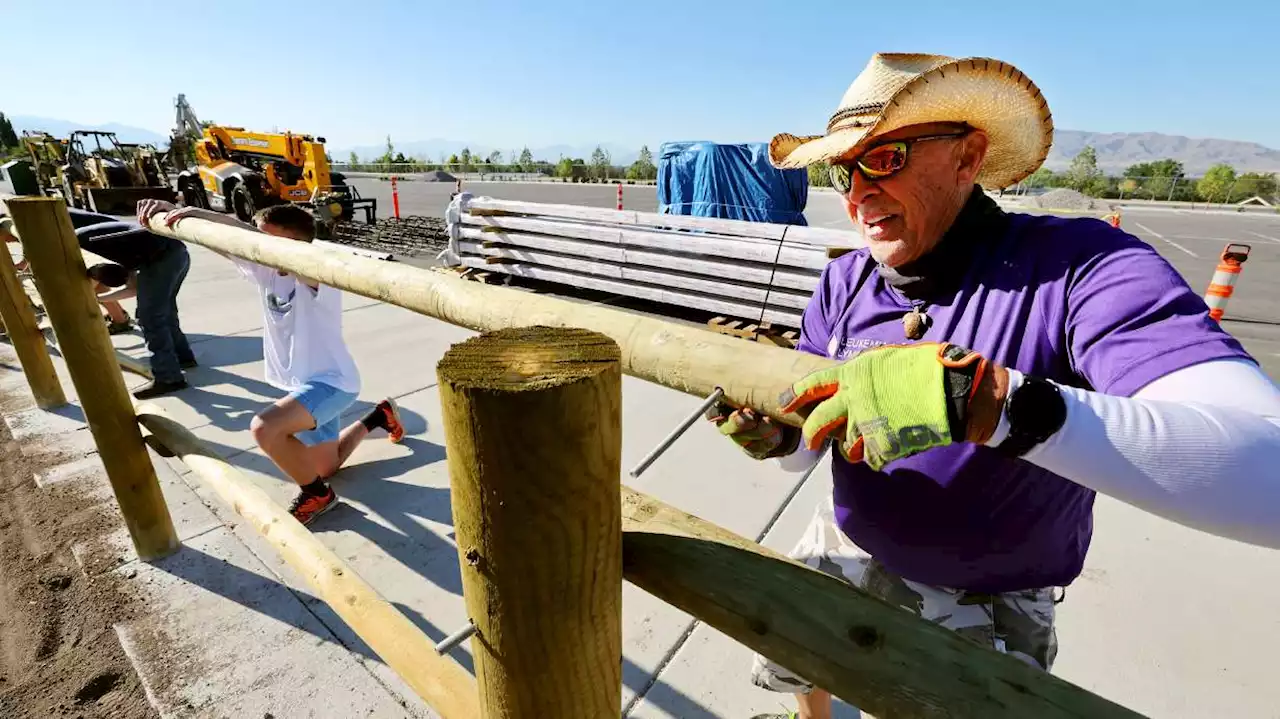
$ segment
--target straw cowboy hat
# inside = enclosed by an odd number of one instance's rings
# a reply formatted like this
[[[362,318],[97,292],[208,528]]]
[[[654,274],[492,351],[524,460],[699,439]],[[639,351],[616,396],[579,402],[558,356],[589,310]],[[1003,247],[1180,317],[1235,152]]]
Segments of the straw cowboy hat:
[[[797,168],[850,155],[863,141],[911,125],[938,122],[960,122],[987,132],[990,147],[976,182],[989,190],[1011,186],[1035,171],[1048,155],[1053,135],[1052,118],[1045,99],[1031,80],[1010,64],[987,58],[956,58],[927,54],[877,53],[850,86],[830,120],[825,135],[799,137],[789,134],[778,134],[770,143],[770,159],[778,168]]]

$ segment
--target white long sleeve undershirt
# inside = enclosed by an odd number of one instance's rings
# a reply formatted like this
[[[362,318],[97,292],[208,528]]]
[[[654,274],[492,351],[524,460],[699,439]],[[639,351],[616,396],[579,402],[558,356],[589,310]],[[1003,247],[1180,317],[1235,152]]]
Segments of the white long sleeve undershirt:
[[[1159,516],[1215,535],[1280,549],[1280,391],[1255,364],[1244,360],[1219,360],[1194,365],[1157,379],[1129,399],[1062,386],[1068,416],[1062,429],[1044,443],[1031,450],[1024,459],[1065,478]],[[782,460],[783,469],[802,471],[818,459],[816,452],[801,451]],[[995,446],[1008,434],[1008,422],[1004,418],[988,445]],[[1011,391],[1022,383],[1022,374],[1010,369]]]

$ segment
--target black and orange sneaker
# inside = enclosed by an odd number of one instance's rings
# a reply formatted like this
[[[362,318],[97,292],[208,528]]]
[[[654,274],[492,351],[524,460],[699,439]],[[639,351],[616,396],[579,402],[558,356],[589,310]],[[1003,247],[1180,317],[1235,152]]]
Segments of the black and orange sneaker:
[[[332,488],[326,486],[324,495],[315,496],[301,489],[290,505],[289,510],[293,517],[303,525],[308,525],[316,518],[333,507],[337,502],[337,497]]]
[[[388,439],[393,443],[401,442],[405,433],[398,411],[398,407],[393,399],[387,398],[378,403],[362,421],[366,428],[371,431],[375,428],[384,428],[388,433]]]

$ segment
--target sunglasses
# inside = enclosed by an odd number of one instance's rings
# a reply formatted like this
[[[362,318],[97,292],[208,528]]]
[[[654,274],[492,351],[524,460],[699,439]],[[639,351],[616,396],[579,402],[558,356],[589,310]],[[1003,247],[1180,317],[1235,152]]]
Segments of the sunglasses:
[[[833,188],[842,194],[847,194],[852,188],[852,173],[856,169],[869,181],[884,179],[895,175],[906,167],[910,145],[924,141],[959,138],[967,135],[968,131],[957,133],[930,135],[888,142],[874,146],[855,159],[831,163],[829,167],[829,175]]]

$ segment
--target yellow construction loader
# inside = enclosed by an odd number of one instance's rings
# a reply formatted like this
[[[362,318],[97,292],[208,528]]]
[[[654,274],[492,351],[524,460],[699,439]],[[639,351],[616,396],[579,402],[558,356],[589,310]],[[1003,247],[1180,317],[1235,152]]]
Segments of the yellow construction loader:
[[[176,198],[168,177],[158,159],[158,152],[150,145],[120,143],[114,133],[96,130],[75,130],[65,141],[44,132],[24,132],[22,140],[28,151],[43,193],[47,196],[60,196],[71,206],[109,214],[131,213],[141,199],[160,199],[172,201]]]
[[[233,213],[242,221],[250,221],[256,211],[270,205],[289,202],[311,206],[317,218],[321,236],[326,236],[336,222],[351,220],[357,212],[363,212],[365,223],[375,223],[376,199],[360,197],[358,191],[347,185],[344,176],[331,172],[324,148],[324,139],[290,132],[262,133],[223,125],[203,125],[200,140],[195,142],[195,168],[178,173],[178,191],[184,204]]]

